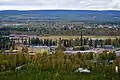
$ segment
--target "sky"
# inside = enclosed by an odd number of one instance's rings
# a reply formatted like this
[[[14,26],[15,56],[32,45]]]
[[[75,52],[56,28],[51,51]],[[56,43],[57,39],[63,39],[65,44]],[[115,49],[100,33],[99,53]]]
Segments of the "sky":
[[[62,9],[67,10],[65,9],[70,10],[120,10],[120,0],[0,0],[0,10],[55,10],[53,9],[57,10],[55,9],[59,10],[57,9],[62,10],[60,9],[64,10]]]

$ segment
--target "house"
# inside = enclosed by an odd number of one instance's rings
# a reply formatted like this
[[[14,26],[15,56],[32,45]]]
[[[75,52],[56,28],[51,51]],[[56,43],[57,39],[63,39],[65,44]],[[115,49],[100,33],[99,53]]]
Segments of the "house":
[[[120,51],[115,51],[117,57],[120,57]]]
[[[64,51],[64,53],[72,54],[83,53],[88,53],[93,52],[91,53],[96,53],[96,51],[91,50],[87,50],[85,51]]]
[[[9,39],[10,37],[10,39],[15,41],[15,43],[21,43],[28,39],[28,35],[20,35],[14,34],[10,34]]]
[[[22,35],[14,34],[10,34],[9,37],[10,39],[15,41],[17,43],[22,43],[30,38],[30,39],[33,38],[39,38],[39,36],[35,35]]]
[[[103,53],[104,49],[100,48],[93,48],[93,49],[83,51],[79,50],[81,51],[68,50],[63,52],[66,53],[73,54],[80,53],[90,53],[90,52],[98,54],[96,53]]]
[[[19,50],[15,50],[9,51],[11,50],[5,50],[4,53],[7,54],[17,54],[17,53],[21,51]]]
[[[103,53],[104,51],[104,49],[102,48],[94,48],[90,50],[96,51],[94,52],[96,53]]]
[[[66,50],[71,51],[73,51],[73,47],[69,47],[71,48],[66,48]]]
[[[50,52],[50,48],[47,46],[29,46],[28,48],[29,52],[38,53],[44,54],[42,53],[46,52],[48,55]]]
[[[105,51],[115,51],[116,50],[114,46],[110,45],[105,45],[104,48]]]

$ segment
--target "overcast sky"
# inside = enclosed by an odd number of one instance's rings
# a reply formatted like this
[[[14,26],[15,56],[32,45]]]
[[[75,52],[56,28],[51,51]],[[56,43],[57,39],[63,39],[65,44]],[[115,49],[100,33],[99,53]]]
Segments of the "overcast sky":
[[[50,9],[62,9],[77,10],[120,10],[120,0],[0,0],[0,10],[39,10],[43,9],[41,10],[45,9],[49,10]]]

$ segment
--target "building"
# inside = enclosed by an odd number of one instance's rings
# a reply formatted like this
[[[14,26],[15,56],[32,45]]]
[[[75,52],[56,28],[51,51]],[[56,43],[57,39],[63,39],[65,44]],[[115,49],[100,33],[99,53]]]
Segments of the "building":
[[[93,52],[91,53],[96,53],[96,51],[91,50],[87,50],[85,51],[64,51],[64,53],[71,54],[84,53],[88,53]]]
[[[29,52],[36,53],[38,53],[43,54],[44,52],[48,54],[50,53],[50,48],[47,46],[29,46],[28,48]]]
[[[110,45],[105,45],[104,48],[105,51],[110,51],[111,52],[116,50],[114,46]]]
[[[77,51],[69,50],[63,52],[66,53],[72,54],[81,53],[90,53],[90,52],[98,54],[96,53],[100,54],[98,53],[103,53],[104,49],[100,48],[93,48],[93,49],[82,51],[81,50]]]
[[[28,41],[29,37],[30,39],[33,38],[39,38],[39,36],[35,35],[22,35],[14,34],[10,34],[9,38],[12,40],[13,40],[17,43],[23,43],[24,41]]]
[[[120,57],[120,51],[115,51],[117,57]]]
[[[4,53],[7,54],[17,54],[17,53],[21,51],[19,50],[15,50],[9,51],[11,50],[5,50]]]
[[[14,34],[10,34],[10,37],[9,35],[10,40],[16,41],[14,42],[16,43],[22,43],[26,40],[28,39],[28,35],[20,35]]]

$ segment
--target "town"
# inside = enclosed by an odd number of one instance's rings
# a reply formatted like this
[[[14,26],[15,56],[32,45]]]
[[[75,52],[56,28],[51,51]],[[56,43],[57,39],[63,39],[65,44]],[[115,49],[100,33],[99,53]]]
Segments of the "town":
[[[64,14],[57,16],[48,16],[43,18],[40,14],[36,13],[29,14],[22,12],[17,11],[19,12],[17,14],[7,15],[7,17],[3,17],[5,13],[0,13],[2,15],[0,19],[0,80],[120,80],[120,27],[119,20],[116,20],[116,17],[110,18],[110,21],[102,20],[104,21],[95,20],[93,20],[100,16],[92,16],[92,19],[84,20],[77,20],[77,18],[70,19],[66,20],[65,18],[61,20],[61,18],[56,20],[56,17],[62,17],[63,15]],[[89,13],[93,14],[95,12],[93,11]],[[110,12],[104,12],[108,14]]]

